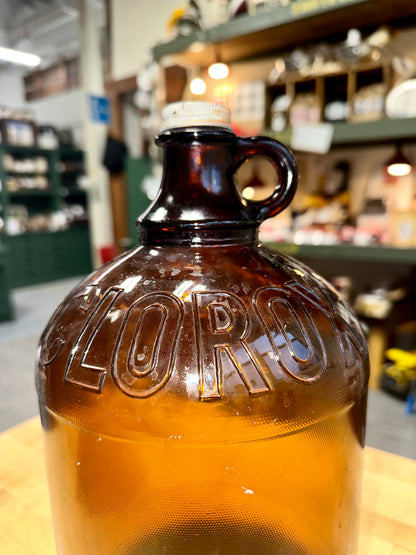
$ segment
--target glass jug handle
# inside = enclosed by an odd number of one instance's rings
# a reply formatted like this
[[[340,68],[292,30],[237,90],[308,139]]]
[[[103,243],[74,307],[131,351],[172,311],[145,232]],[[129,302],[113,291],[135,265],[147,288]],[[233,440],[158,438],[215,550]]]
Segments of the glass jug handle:
[[[266,158],[271,162],[279,177],[279,181],[273,193],[265,199],[260,201],[253,201],[246,199],[245,204],[250,213],[250,215],[260,222],[276,215],[287,207],[295,195],[298,179],[298,175],[297,166],[294,158],[290,151],[281,143],[271,138],[259,136],[261,137],[243,138],[239,138],[234,158],[235,166],[235,171],[249,158],[261,156]]]

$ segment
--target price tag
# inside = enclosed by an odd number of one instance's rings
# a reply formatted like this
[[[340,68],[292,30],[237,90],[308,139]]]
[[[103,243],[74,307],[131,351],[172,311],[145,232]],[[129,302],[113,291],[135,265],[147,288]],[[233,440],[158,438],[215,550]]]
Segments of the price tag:
[[[297,125],[293,127],[293,129],[290,143],[290,147],[295,150],[320,154],[324,154],[328,152],[331,146],[334,129],[332,124],[327,123],[323,123],[321,124],[313,124]]]

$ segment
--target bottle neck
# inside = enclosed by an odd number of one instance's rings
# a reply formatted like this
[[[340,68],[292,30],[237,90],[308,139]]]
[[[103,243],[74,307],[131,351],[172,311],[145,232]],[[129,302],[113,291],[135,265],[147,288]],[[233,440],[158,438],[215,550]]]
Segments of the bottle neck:
[[[202,245],[209,246],[219,246],[255,244],[258,240],[258,228],[252,224],[245,226],[240,225],[236,226],[212,227],[204,226],[200,227],[172,226],[167,226],[159,227],[139,224],[139,239],[141,244],[150,245],[175,245],[197,247]]]
[[[257,240],[257,223],[250,218],[242,198],[234,183],[234,153],[237,137],[231,132],[213,128],[196,128],[188,130],[174,130],[160,135],[156,143],[164,148],[164,170],[159,194],[150,208],[138,221],[138,225],[142,242],[148,243],[213,244],[227,244],[252,242]]]

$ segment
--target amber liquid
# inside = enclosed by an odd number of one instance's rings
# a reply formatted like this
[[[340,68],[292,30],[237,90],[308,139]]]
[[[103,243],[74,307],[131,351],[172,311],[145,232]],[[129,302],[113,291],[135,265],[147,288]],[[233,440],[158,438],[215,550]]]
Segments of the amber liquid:
[[[274,554],[349,555],[355,554],[359,509],[362,450],[353,428],[350,406],[305,428],[257,441],[229,443],[216,442],[206,444],[188,443],[180,434],[156,441],[138,437],[135,441],[102,435],[79,427],[48,411],[50,425],[45,437],[51,497],[58,554],[97,554],[150,555],[168,554],[185,555],[270,555]],[[241,421],[241,438],[245,438],[245,431],[256,422],[245,416]]]

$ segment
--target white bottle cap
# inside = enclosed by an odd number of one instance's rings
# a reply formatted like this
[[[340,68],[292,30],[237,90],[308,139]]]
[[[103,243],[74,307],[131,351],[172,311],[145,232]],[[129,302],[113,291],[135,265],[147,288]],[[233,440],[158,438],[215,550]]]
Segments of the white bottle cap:
[[[193,101],[187,102],[178,102],[167,105],[162,112],[162,119],[163,121],[161,131],[178,128],[200,126],[212,126],[224,128],[232,131],[230,115],[230,110],[222,105],[207,102]]]

